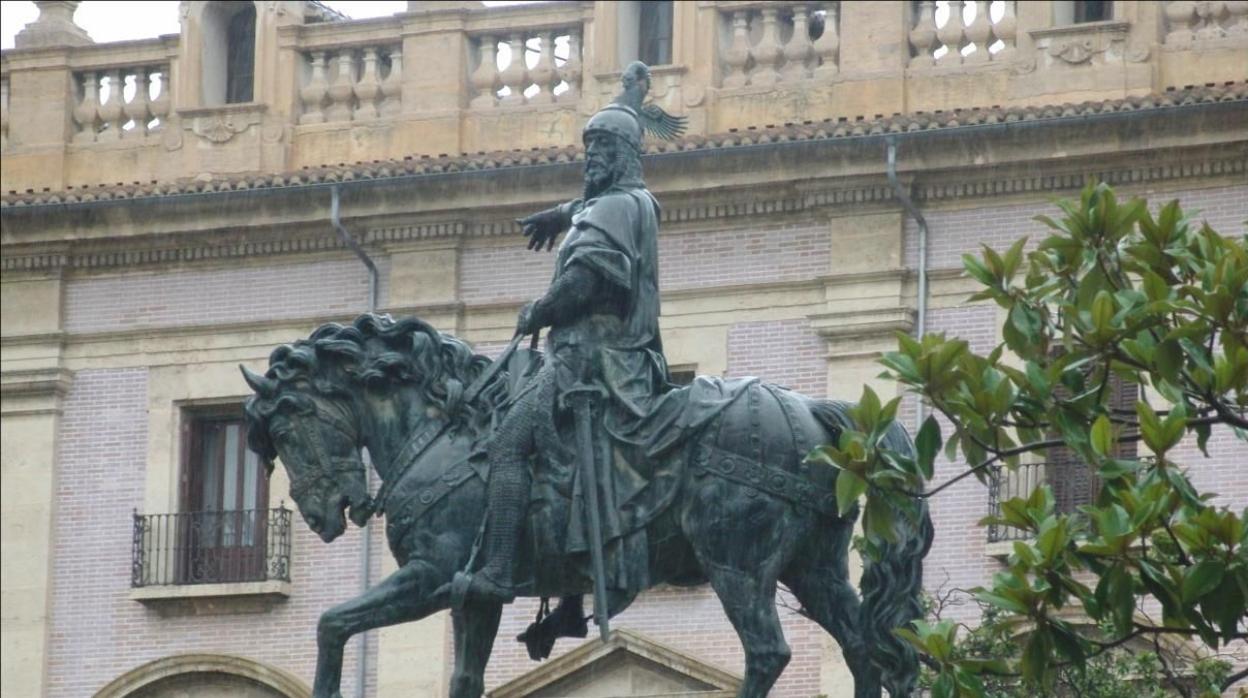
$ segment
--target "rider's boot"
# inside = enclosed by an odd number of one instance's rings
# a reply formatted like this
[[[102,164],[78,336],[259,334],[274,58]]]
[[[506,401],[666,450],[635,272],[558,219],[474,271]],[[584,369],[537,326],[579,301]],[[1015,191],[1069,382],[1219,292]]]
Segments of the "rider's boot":
[[[494,464],[488,484],[488,518],[484,550],[486,565],[467,579],[466,597],[471,600],[498,603],[510,603],[515,598],[514,581],[514,552],[519,545],[530,487],[530,477],[528,465],[524,460]]]

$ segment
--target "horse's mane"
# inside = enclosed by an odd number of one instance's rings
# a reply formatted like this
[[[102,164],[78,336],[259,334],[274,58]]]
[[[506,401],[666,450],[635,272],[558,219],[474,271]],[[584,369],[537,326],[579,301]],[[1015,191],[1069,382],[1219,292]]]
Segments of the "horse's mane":
[[[303,411],[311,407],[308,399],[281,389],[289,386],[331,397],[349,396],[352,388],[377,387],[398,384],[414,384],[427,404],[453,423],[453,428],[482,432],[501,397],[496,390],[484,390],[468,405],[464,400],[464,391],[492,362],[487,356],[474,353],[465,341],[439,331],[416,317],[395,320],[389,316],[368,313],[358,316],[352,324],[326,323],[310,334],[308,338],[277,347],[270,356],[265,378],[273,382],[274,390],[249,398],[245,406],[250,447],[271,461],[276,452],[269,440],[267,422],[283,405]]]

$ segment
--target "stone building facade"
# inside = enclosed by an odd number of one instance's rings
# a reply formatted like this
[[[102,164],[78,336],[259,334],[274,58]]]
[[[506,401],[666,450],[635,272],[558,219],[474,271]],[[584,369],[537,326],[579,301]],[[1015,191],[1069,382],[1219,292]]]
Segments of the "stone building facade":
[[[1030,218],[1095,176],[1155,203],[1177,198],[1220,231],[1233,232],[1248,218],[1248,4],[1240,2],[890,1],[879,2],[702,0],[686,2],[565,2],[486,8],[475,2],[414,2],[396,16],[353,21],[313,2],[182,2],[179,35],[99,45],[72,22],[76,2],[38,2],[42,13],[0,58],[2,263],[3,663],[0,694],[18,696],[308,695],[318,613],[393,569],[378,525],[326,546],[280,507],[288,489],[280,467],[265,484],[230,426],[247,391],[236,365],[262,369],[270,348],[368,308],[370,277],[335,233],[330,202],[378,267],[376,307],[391,314],[415,314],[494,353],[508,340],[518,307],[545,288],[552,257],[524,251],[513,219],[579,192],[581,125],[616,92],[621,66],[638,57],[653,63],[653,100],[690,123],[681,141],[647,144],[646,179],[664,205],[661,240],[664,342],[675,370],[764,378],[814,395],[856,398],[865,382],[889,392],[874,361],[900,329],[957,332],[982,350],[999,340],[996,309],[967,304],[960,254],[1038,231]],[[743,664],[739,644],[710,591],[661,588],[646,594],[617,621],[627,631],[603,649],[561,641],[551,662],[534,666],[511,639],[532,617],[534,604],[519,602],[506,613],[486,682],[500,696],[730,692]],[[348,647],[344,694],[370,697],[443,693],[450,668],[450,620],[443,615],[372,634]],[[972,480],[934,502],[937,536],[926,570],[930,589],[975,586],[996,570],[1001,547],[974,524],[988,512],[989,494]],[[848,695],[849,678],[834,642],[796,613],[783,613],[793,656],[775,696]],[[1244,445],[1215,432],[1206,459],[1192,448],[1193,477],[1229,504],[1248,505]],[[925,233],[898,202],[898,187],[912,197],[927,222]],[[898,184],[888,178],[888,148],[894,148]]]

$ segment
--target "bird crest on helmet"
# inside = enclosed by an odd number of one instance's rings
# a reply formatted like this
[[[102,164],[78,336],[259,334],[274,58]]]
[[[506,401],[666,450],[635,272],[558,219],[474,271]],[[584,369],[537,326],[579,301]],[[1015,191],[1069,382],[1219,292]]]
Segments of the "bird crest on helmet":
[[[675,140],[686,131],[687,117],[670,115],[655,103],[644,103],[651,84],[650,70],[645,63],[634,61],[625,68],[621,76],[622,92],[613,101],[593,116],[586,125],[584,132],[601,130],[613,133],[640,150],[644,132],[665,140]]]

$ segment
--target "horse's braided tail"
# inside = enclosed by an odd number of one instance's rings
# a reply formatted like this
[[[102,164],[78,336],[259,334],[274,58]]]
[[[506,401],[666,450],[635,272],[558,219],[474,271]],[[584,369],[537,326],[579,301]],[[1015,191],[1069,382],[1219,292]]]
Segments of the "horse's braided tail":
[[[923,560],[931,547],[934,531],[926,501],[920,501],[917,522],[906,516],[896,516],[897,539],[895,543],[884,542],[878,546],[880,555],[878,560],[866,560],[860,586],[862,599],[857,626],[864,646],[872,648],[871,661],[880,671],[882,684],[894,698],[913,695],[919,671],[919,658],[913,647],[892,632],[896,628],[905,627],[923,615],[921,601]],[[819,401],[812,406],[813,414],[835,440],[843,429],[854,426],[847,412],[852,404],[838,401]],[[913,443],[903,427],[895,422],[885,434],[882,445],[895,452],[914,456]]]

